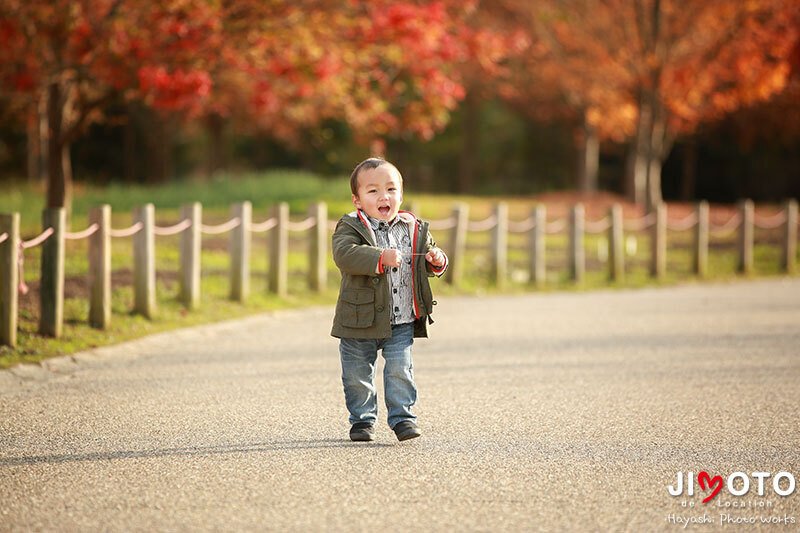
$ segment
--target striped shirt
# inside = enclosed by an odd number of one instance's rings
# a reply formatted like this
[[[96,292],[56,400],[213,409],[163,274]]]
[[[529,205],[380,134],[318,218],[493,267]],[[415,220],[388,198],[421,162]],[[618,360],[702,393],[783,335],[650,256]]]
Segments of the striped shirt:
[[[392,304],[390,319],[392,325],[409,323],[415,321],[413,297],[412,262],[412,246],[410,233],[408,225],[396,217],[390,222],[380,221],[368,216],[368,220],[375,233],[378,247],[385,249],[389,248],[399,250],[401,255],[401,263],[399,267],[386,267],[386,273],[392,298]]]

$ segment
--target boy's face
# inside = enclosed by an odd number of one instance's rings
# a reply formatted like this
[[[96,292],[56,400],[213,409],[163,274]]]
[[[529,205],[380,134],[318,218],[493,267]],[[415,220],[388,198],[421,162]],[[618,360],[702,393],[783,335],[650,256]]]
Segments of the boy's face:
[[[372,218],[385,221],[389,221],[395,218],[402,202],[402,178],[398,170],[392,164],[383,164],[375,168],[360,171],[358,175],[358,194],[352,196],[353,203],[357,209],[361,209]]]

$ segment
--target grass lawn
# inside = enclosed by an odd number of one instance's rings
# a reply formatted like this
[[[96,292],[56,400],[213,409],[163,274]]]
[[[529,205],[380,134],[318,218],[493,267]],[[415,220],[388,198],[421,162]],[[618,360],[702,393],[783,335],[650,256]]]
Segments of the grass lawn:
[[[268,311],[314,305],[329,305],[335,302],[339,280],[338,271],[329,256],[327,289],[319,293],[308,290],[306,283],[308,241],[305,234],[290,232],[289,275],[289,296],[282,298],[267,293],[268,253],[271,232],[253,234],[251,295],[244,305],[228,300],[229,276],[228,235],[205,235],[202,242],[202,300],[198,309],[189,312],[178,302],[179,236],[156,237],[158,314],[152,321],[133,314],[131,238],[112,239],[112,326],[102,331],[88,327],[87,240],[66,241],[64,333],[60,340],[38,336],[40,247],[28,249],[24,255],[24,278],[29,291],[20,297],[18,347],[0,347],[0,368],[114,343],[180,327],[213,322]],[[180,181],[157,187],[115,185],[108,188],[76,187],[70,228],[75,232],[87,226],[89,208],[105,203],[112,205],[112,227],[130,227],[132,208],[151,201],[156,206],[156,225],[167,226],[179,221],[180,206],[193,201],[202,202],[204,224],[216,224],[229,220],[231,204],[245,200],[252,201],[254,223],[268,219],[272,205],[282,201],[289,202],[292,220],[303,220],[312,202],[327,201],[330,220],[352,210],[348,178],[328,179],[296,171],[278,171],[257,175],[218,178],[207,182]],[[610,283],[608,273],[608,241],[605,233],[585,235],[586,277],[579,285],[568,279],[567,233],[548,235],[546,243],[547,278],[543,286],[536,288],[530,283],[528,234],[509,234],[508,275],[502,293],[562,290],[587,290],[604,287],[636,287],[697,281],[691,269],[693,232],[668,232],[667,275],[657,282],[649,275],[650,239],[647,232],[626,235],[625,281]],[[508,202],[511,220],[520,221],[528,217],[538,199],[419,195],[407,194],[404,207],[411,207],[422,217],[434,221],[448,218],[456,201],[468,204],[472,222],[489,217],[497,200]],[[462,286],[455,288],[439,280],[433,290],[438,294],[483,294],[500,292],[491,279],[490,232],[469,232]],[[8,185],[0,189],[0,213],[20,212],[22,239],[29,240],[40,233],[44,190],[30,185]],[[711,237],[707,279],[716,280],[742,279],[737,273],[736,233]],[[755,275],[779,275],[781,230],[757,230],[754,254]],[[587,205],[587,220],[602,218],[607,205],[581,198]],[[563,206],[547,201],[548,221],[564,218],[569,199]],[[450,249],[450,231],[433,232],[441,247]],[[626,216],[637,217],[633,206],[625,206]]]

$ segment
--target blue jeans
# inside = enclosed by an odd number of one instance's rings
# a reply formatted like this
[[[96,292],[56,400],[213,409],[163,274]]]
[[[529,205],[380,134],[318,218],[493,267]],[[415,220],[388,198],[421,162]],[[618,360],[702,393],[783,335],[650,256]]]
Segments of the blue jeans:
[[[384,339],[362,339],[344,338],[340,339],[340,353],[342,368],[342,379],[350,423],[363,422],[375,423],[377,419],[377,397],[375,383],[377,353],[380,349],[385,360],[384,377],[385,400],[388,412],[388,425],[393,428],[398,423],[406,420],[415,421],[416,417],[411,410],[417,399],[417,391],[413,376],[412,352],[414,324],[409,323],[392,326],[392,337]]]

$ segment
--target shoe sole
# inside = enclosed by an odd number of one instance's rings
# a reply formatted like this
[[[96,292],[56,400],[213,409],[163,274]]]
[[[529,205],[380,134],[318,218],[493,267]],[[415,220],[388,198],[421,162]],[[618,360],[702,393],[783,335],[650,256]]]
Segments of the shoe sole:
[[[404,441],[412,439],[421,436],[421,432],[417,429],[413,428],[415,429],[410,429],[396,435],[399,442],[400,441]]]
[[[374,441],[374,435],[365,433],[351,433],[350,436],[351,441],[362,442]]]

